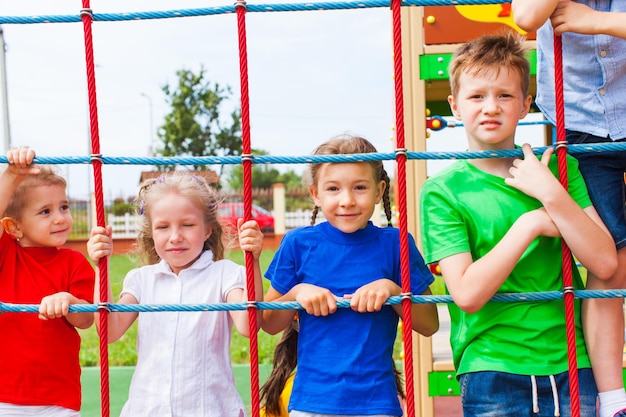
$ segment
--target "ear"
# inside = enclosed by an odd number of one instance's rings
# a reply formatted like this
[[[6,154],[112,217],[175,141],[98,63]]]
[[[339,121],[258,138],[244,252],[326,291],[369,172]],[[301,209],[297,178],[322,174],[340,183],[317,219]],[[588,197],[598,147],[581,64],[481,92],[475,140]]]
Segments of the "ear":
[[[320,207],[319,199],[318,195],[319,196],[318,190],[316,185],[311,184],[310,186],[309,184],[309,192],[313,201],[315,205],[315,206]]]
[[[19,239],[23,238],[23,233],[20,229],[18,222],[14,219],[10,217],[5,217],[1,220],[3,228],[6,232],[10,234]]]
[[[376,204],[379,204],[381,201],[384,194],[384,192],[386,188],[386,183],[384,180],[380,180],[378,184],[378,190],[376,198]]]
[[[458,109],[458,106],[454,97],[455,96],[449,95],[447,99],[451,109],[451,111],[454,116],[457,120],[461,120],[461,115]]]
[[[531,104],[532,104],[532,97],[533,96],[529,95],[525,98],[522,111],[520,115],[520,120],[526,117],[527,114],[529,113]]]

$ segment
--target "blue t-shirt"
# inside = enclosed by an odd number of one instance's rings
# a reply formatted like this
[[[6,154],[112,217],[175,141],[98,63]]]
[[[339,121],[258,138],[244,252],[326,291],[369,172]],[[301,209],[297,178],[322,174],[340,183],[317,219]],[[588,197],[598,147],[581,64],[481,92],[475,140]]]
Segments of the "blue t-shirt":
[[[401,415],[394,374],[393,347],[397,332],[398,316],[392,306],[384,306],[381,311],[373,313],[360,313],[347,308],[339,308],[335,313],[325,317],[316,317],[303,311],[299,311],[300,327],[298,350],[298,365],[289,410],[328,414],[368,415],[375,414]],[[285,235],[266,274],[274,289],[283,294],[301,282],[327,288],[338,297],[353,293],[362,286],[378,279],[387,278],[401,286],[400,267],[400,234],[398,229],[376,227],[370,222],[367,227],[352,233],[343,233],[326,221],[318,225],[291,230]],[[411,286],[412,294],[422,294],[434,280],[415,244],[413,237],[409,235]]]

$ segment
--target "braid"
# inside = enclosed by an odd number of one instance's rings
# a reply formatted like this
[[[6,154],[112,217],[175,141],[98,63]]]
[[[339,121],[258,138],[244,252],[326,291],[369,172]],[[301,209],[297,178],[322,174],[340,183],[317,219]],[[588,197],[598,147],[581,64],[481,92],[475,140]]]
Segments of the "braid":
[[[392,228],[392,213],[390,199],[390,180],[386,171],[383,167],[381,170],[381,179],[385,181],[386,186],[382,196],[383,207],[386,215],[387,221],[387,226]]]
[[[319,207],[316,205],[315,205],[312,211],[310,226],[315,226],[316,220],[317,215],[319,211]]]

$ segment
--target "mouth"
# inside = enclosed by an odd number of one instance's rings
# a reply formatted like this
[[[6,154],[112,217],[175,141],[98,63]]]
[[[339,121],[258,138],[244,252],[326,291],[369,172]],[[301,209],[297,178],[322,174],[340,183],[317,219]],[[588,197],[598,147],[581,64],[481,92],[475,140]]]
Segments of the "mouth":
[[[498,121],[494,120],[486,120],[480,123],[481,126],[490,127],[495,128],[493,127],[498,127],[502,124]]]

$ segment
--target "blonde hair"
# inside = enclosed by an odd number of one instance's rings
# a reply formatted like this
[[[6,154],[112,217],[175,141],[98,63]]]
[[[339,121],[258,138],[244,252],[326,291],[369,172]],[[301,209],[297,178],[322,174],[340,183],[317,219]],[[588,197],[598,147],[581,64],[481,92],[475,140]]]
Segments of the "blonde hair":
[[[377,153],[376,148],[367,140],[361,137],[343,134],[335,137],[319,146],[314,150],[313,155],[337,155],[348,154]],[[383,180],[386,185],[382,199],[385,212],[387,218],[388,226],[392,225],[392,214],[389,194],[390,186],[390,180],[382,161],[363,161],[372,167],[374,177],[377,182]],[[310,163],[305,178],[305,183],[313,185],[317,185],[318,177],[318,171],[325,163]],[[311,221],[311,226],[315,225],[316,216],[319,211],[319,207],[314,205]]]
[[[224,246],[222,240],[223,230],[218,218],[218,212],[219,200],[217,192],[204,178],[194,175],[190,172],[175,172],[164,174],[157,178],[144,181],[141,185],[136,201],[138,214],[140,214],[141,222],[137,239],[137,249],[144,262],[151,264],[158,263],[161,259],[157,254],[152,236],[152,225],[150,213],[152,205],[167,194],[174,193],[187,199],[202,211],[205,224],[211,228],[211,234],[204,244],[204,250],[212,250],[214,260],[220,260],[224,258]]]
[[[66,188],[67,184],[65,179],[59,175],[49,166],[37,166],[41,171],[37,174],[26,175],[19,185],[16,188],[2,217],[10,217],[19,221],[21,213],[25,206],[28,193],[33,187],[56,185]]]
[[[459,78],[462,73],[467,73],[475,76],[481,73],[494,70],[498,72],[503,68],[515,70],[520,75],[521,87],[524,97],[528,94],[530,79],[530,65],[526,57],[527,48],[524,43],[525,38],[516,32],[508,30],[498,35],[487,35],[480,37],[461,45],[454,55],[449,66],[449,74],[451,93],[453,97],[457,96],[459,89]]]

